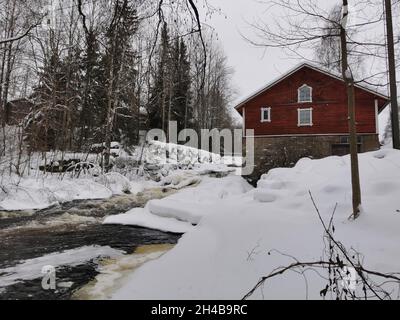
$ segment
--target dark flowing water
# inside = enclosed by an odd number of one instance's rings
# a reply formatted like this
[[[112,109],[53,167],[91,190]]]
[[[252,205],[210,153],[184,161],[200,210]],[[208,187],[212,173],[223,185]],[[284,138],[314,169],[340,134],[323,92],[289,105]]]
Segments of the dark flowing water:
[[[141,228],[125,226],[104,225],[100,224],[106,216],[122,213],[136,207],[143,207],[148,200],[167,196],[172,191],[149,190],[138,196],[129,195],[116,197],[106,200],[94,200],[76,201],[59,205],[35,212],[0,212],[0,285],[1,277],[6,275],[1,270],[7,268],[14,267],[26,260],[33,259],[57,252],[89,246],[106,246],[123,251],[126,254],[131,254],[138,246],[158,244],[175,244],[181,235],[167,233]],[[70,299],[75,291],[88,283],[95,278],[98,273],[98,265],[94,259],[74,266],[66,265],[57,267],[56,272],[57,282],[70,283],[68,287],[59,287],[54,291],[47,291],[42,289],[42,275],[38,274],[38,278],[31,280],[22,280],[5,287],[0,287],[0,299]]]

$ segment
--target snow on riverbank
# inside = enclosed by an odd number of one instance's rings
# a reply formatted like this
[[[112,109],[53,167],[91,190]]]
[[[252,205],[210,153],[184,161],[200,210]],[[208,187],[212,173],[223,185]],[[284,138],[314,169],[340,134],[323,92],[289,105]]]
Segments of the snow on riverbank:
[[[112,197],[112,191],[105,186],[88,179],[61,180],[56,177],[48,177],[44,179],[24,178],[17,184],[10,183],[3,187],[8,191],[0,202],[0,207],[4,210],[15,210],[42,209],[61,202],[65,202],[82,199],[100,199]]]
[[[363,213],[357,221],[348,221],[351,212],[350,157],[331,157],[320,160],[303,159],[292,169],[281,168],[270,171],[260,182],[257,189],[246,192],[235,192],[221,196],[228,185],[239,191],[238,177],[229,177],[219,180],[211,180],[209,185],[205,182],[194,188],[186,190],[166,199],[148,207],[149,212],[155,206],[156,214],[199,223],[197,227],[189,228],[176,247],[156,261],[151,261],[128,276],[124,286],[114,293],[113,299],[240,299],[256,284],[260,277],[269,274],[273,269],[293,263],[289,254],[301,260],[319,260],[323,251],[323,230],[308,193],[312,192],[324,220],[329,221],[336,204],[337,208],[334,221],[336,229],[335,236],[348,248],[352,247],[364,255],[364,267],[383,272],[400,272],[399,246],[400,236],[400,152],[388,149],[360,155],[360,167],[363,198]],[[306,281],[300,274],[289,273],[269,281],[251,297],[258,299],[320,299],[320,290],[325,289],[326,281],[309,271]],[[133,211],[128,217],[135,220]]]
[[[3,182],[0,191],[0,210],[9,211],[43,209],[59,203],[63,203],[78,200],[83,200],[106,199],[116,195],[121,195],[125,193],[134,194],[138,194],[146,189],[157,188],[169,188],[178,190],[191,185],[195,185],[201,182],[204,175],[213,173],[220,174],[227,174],[233,170],[224,165],[200,164],[189,170],[173,170],[158,182],[148,180],[143,177],[138,176],[132,177],[136,180],[130,180],[126,177],[118,173],[114,172],[94,177],[88,175],[82,178],[61,177],[57,174],[43,177],[17,177],[16,175],[7,178],[7,182]]]
[[[46,266],[52,266],[55,268],[62,266],[75,266],[93,260],[98,260],[102,258],[118,258],[123,256],[124,252],[112,248],[107,246],[86,246],[75,249],[68,250],[61,252],[56,252],[37,258],[22,261],[15,266],[2,269],[0,269],[0,287],[6,287],[24,280],[31,280],[43,277],[42,268]]]
[[[117,173],[111,173],[97,177],[74,178],[66,177],[61,179],[59,175],[49,175],[45,177],[36,178],[32,177],[25,177],[21,178],[16,176],[9,178],[7,183],[3,184],[0,194],[0,210],[4,210],[8,211],[15,210],[43,209],[59,203],[63,203],[78,200],[83,200],[106,199],[116,195],[120,195],[126,192],[136,194],[147,188],[156,186],[154,182],[144,180],[132,181]]]
[[[74,299],[85,300],[101,300],[110,299],[115,289],[121,287],[123,284],[124,277],[135,269],[149,261],[157,259],[169,250],[173,248],[173,244],[163,244],[159,245],[146,245],[138,247],[133,254],[125,255],[112,260],[104,261],[106,262],[100,264],[97,269],[99,273],[96,277],[95,281],[91,282],[74,293]]]
[[[220,156],[203,151],[182,146],[154,142],[145,149],[145,166],[139,166],[138,161],[140,155],[129,156],[119,148],[120,156],[114,160],[116,164],[112,172],[104,174],[96,163],[99,155],[91,154],[87,155],[79,154],[62,154],[56,153],[48,155],[49,163],[57,162],[58,157],[65,159],[82,159],[86,157],[93,166],[90,170],[82,171],[79,175],[73,172],[59,173],[41,172],[39,167],[44,165],[42,157],[38,154],[33,155],[34,160],[30,160],[32,168],[22,175],[8,170],[6,162],[0,164],[0,172],[3,172],[0,184],[0,210],[8,211],[44,209],[55,204],[79,200],[106,199],[112,196],[126,193],[136,194],[148,188],[161,187],[179,189],[201,182],[201,176],[213,173],[223,175],[235,170],[223,164]],[[177,163],[171,163],[170,158],[167,162],[165,158],[167,148],[171,149],[181,162]],[[240,158],[231,158],[229,164],[240,162]],[[146,170],[147,165],[154,166],[152,170]],[[136,152],[140,152],[141,148],[136,148]],[[150,175],[148,171],[152,171]]]
[[[229,203],[231,197],[244,194],[252,188],[239,176],[232,175],[222,179],[216,178],[204,177],[199,186],[185,189],[178,193],[160,200],[153,200],[149,201],[145,208],[134,209],[125,214],[107,217],[104,224],[115,224],[132,225],[150,228],[169,232],[180,233],[184,233],[193,229],[192,224],[198,224],[202,218],[211,212],[210,207],[223,205],[225,203]]]

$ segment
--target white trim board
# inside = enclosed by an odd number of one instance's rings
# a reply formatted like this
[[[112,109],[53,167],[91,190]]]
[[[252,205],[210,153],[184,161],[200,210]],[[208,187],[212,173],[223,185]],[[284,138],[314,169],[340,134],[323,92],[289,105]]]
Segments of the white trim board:
[[[243,108],[243,137],[247,136],[246,135],[246,117],[245,108]]]
[[[378,101],[379,100],[375,99],[375,117],[376,133],[378,134],[380,133],[379,122],[379,110]]]

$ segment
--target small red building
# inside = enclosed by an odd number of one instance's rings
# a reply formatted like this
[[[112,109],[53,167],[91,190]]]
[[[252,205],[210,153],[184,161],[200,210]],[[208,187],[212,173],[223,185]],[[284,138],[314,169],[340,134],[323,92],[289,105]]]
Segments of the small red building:
[[[255,178],[274,167],[294,165],[300,158],[305,157],[320,158],[332,155],[343,155],[349,153],[349,138],[347,92],[345,84],[341,77],[307,63],[303,63],[288,72],[239,103],[235,108],[243,116],[243,129],[254,129],[255,145]],[[355,92],[356,114],[357,129],[360,152],[377,150],[380,146],[379,140],[378,115],[389,103],[388,97],[360,85],[356,85]]]

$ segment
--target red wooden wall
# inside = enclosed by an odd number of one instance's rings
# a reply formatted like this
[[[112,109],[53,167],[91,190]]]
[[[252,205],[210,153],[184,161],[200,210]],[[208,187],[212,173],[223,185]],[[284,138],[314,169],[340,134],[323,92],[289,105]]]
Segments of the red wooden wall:
[[[255,135],[288,135],[301,134],[305,135],[322,134],[348,134],[348,126],[347,95],[344,82],[305,66],[266,91],[253,98],[237,110],[243,115],[242,111],[245,107],[245,129],[255,129]],[[356,87],[356,117],[358,133],[376,133],[375,99],[379,100],[379,109],[386,104],[386,100],[362,89]],[[303,127],[298,127],[298,108],[309,108],[313,107],[313,126]],[[313,88],[313,102],[298,104],[298,88],[305,83]],[[271,122],[261,122],[261,107],[271,107]]]

